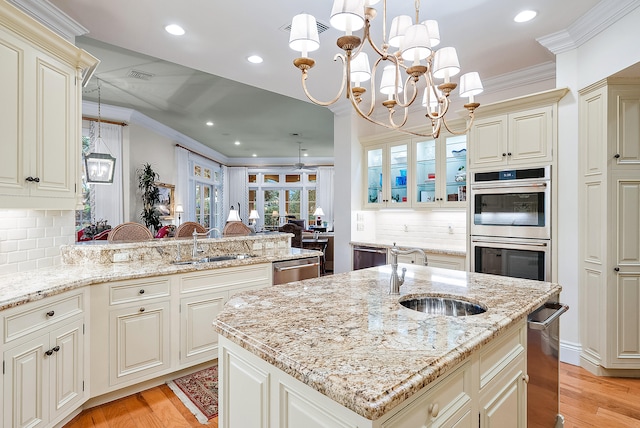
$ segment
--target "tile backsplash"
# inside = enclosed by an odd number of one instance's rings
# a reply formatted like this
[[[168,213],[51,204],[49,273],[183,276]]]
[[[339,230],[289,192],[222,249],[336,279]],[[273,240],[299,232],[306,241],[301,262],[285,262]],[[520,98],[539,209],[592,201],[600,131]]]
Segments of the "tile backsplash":
[[[75,243],[75,211],[37,210],[0,210],[0,274],[4,274],[27,271],[44,267],[61,265],[60,245]]]

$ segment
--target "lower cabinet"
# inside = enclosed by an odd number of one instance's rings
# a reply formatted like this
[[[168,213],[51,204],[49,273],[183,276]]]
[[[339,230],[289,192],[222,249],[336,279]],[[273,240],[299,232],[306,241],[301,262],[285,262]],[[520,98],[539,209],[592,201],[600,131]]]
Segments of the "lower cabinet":
[[[262,427],[277,426],[281,427],[372,428],[488,428],[526,428],[526,321],[523,320],[481,349],[473,353],[451,371],[422,391],[415,394],[402,404],[377,420],[368,420],[325,396],[224,337],[220,338],[219,367],[219,398],[220,406],[219,427],[226,428],[241,426]]]
[[[462,256],[447,254],[426,252],[428,266],[433,267],[457,270],[466,270],[466,257]],[[399,263],[416,264],[423,264],[424,262],[422,255],[415,253],[409,254],[399,254],[397,257]],[[390,260],[391,256],[389,254],[388,259]]]
[[[84,384],[84,356],[84,293],[75,293],[71,296],[67,293],[37,304],[28,304],[9,311],[1,317],[5,326],[5,344],[3,353],[4,371],[2,394],[4,396],[2,426],[6,428],[52,426],[78,407],[86,398]],[[35,331],[27,333],[34,324],[43,326]],[[8,337],[13,338],[6,343]]]

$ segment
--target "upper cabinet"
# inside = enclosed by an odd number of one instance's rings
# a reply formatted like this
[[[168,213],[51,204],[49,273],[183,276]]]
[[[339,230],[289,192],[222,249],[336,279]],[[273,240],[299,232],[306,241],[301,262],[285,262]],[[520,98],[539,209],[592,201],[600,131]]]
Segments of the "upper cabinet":
[[[364,206],[369,208],[402,207],[410,207],[411,199],[408,178],[408,171],[410,163],[410,147],[408,141],[403,142],[379,144],[365,147],[364,152],[364,157],[366,164],[364,181],[365,185],[365,197]]]
[[[81,158],[81,77],[84,71],[95,65],[98,61],[88,53],[78,48],[6,2],[0,2],[0,93],[3,99],[0,109],[0,127],[3,131],[0,146],[0,208],[69,209],[74,210],[80,190]]]
[[[480,107],[476,112],[476,119],[469,133],[469,169],[473,171],[500,169],[513,166],[527,166],[551,164],[553,159],[553,149],[556,144],[557,132],[557,104],[560,98],[566,94],[567,89],[556,89],[538,94]]]

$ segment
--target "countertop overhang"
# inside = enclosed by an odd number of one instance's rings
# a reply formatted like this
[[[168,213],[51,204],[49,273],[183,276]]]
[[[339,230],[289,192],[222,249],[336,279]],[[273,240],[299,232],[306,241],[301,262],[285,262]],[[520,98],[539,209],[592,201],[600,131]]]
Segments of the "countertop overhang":
[[[401,288],[401,296],[388,295],[390,270],[389,265],[275,286],[270,288],[236,295],[229,300],[214,323],[217,332],[281,370],[369,420],[377,419],[449,370],[512,325],[521,320],[561,290],[559,284],[402,264],[407,270],[405,283]],[[399,298],[416,294],[455,297],[480,304],[488,308],[484,314],[462,317],[454,317],[430,315],[405,308],[398,303]]]

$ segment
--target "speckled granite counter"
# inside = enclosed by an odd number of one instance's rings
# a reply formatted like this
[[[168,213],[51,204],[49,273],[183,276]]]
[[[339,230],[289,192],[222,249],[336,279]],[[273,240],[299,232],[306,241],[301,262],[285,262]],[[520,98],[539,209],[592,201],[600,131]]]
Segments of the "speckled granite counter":
[[[201,239],[198,244],[205,250],[200,256],[245,253],[253,257],[240,260],[231,260],[198,264],[178,265],[170,263],[176,258],[178,242],[180,245],[181,260],[190,259],[190,240],[158,240],[134,243],[62,246],[63,265],[20,273],[0,275],[0,311],[5,309],[84,286],[113,281],[189,272],[308,257],[322,255],[320,252],[289,247],[287,242],[291,234],[273,234],[272,236],[240,237],[217,239]],[[114,254],[127,254],[128,261],[113,263]]]
[[[414,248],[418,248],[428,253],[437,254],[457,256],[465,257],[467,253],[465,249],[446,248],[428,244],[414,245],[404,245],[398,244],[398,248],[403,249]],[[369,247],[390,249],[393,245],[393,242],[375,242],[354,241],[350,242],[350,246],[365,246]]]
[[[488,308],[485,314],[457,318],[429,315],[402,307],[398,302],[399,296],[388,296],[390,267],[384,266],[287,284],[258,291],[240,294],[230,299],[214,323],[216,330],[223,336],[291,376],[369,420],[377,419],[440,376],[509,327],[524,317],[562,289],[557,284],[403,264],[408,269],[405,283],[401,288],[402,297],[425,293],[441,296],[451,296],[478,303]]]

